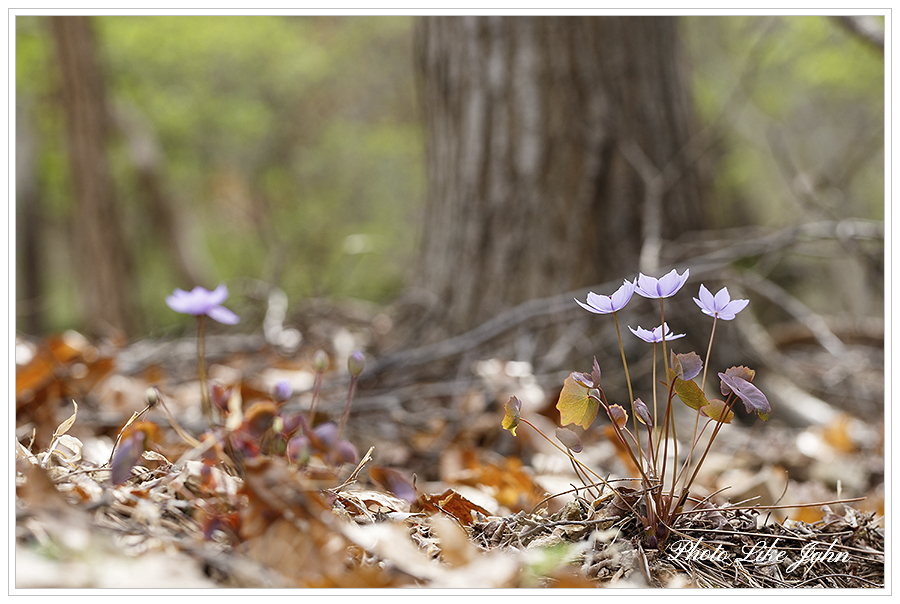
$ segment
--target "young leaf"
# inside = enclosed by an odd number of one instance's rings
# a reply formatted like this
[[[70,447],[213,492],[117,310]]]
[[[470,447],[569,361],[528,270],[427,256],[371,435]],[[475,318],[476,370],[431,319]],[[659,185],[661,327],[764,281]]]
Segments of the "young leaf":
[[[624,429],[627,423],[628,416],[624,408],[616,404],[610,405],[609,412],[610,418],[620,429]]]
[[[679,398],[688,406],[694,409],[699,409],[709,404],[709,403],[701,389],[693,380],[682,380],[676,376],[674,371],[671,367],[669,370],[669,380],[674,379],[674,389]]]
[[[130,475],[131,470],[140,458],[143,452],[146,435],[140,431],[133,431],[128,436],[124,437],[114,455],[110,466],[112,484],[117,485],[123,483]]]
[[[703,365],[702,359],[695,352],[691,352],[682,354],[675,354],[673,350],[671,354],[671,366],[675,371],[676,375],[683,380],[690,380],[697,376],[702,369]]]
[[[593,367],[591,375],[593,382],[593,387],[598,388],[600,387],[601,377],[601,373],[599,365],[595,356],[593,362]]]
[[[584,449],[581,441],[577,434],[568,428],[556,428],[556,435],[559,441],[568,449],[575,453],[579,453]]]
[[[639,398],[636,398],[633,403],[634,411],[637,417],[641,422],[649,427],[653,427],[653,422],[646,404]]]
[[[740,398],[749,413],[757,413],[762,420],[766,421],[771,410],[771,406],[763,393],[749,382],[743,378],[730,376],[725,373],[718,374],[722,382],[722,389],[724,390],[726,386]]]
[[[593,379],[591,375],[587,373],[573,372],[571,375],[579,384],[589,389],[594,387]]]
[[[726,403],[719,399],[711,399],[708,404],[701,409],[701,413],[717,421],[724,423],[730,423],[735,414],[729,410],[726,413]]]
[[[564,426],[570,424],[575,424],[587,429],[596,417],[599,407],[599,403],[596,399],[589,396],[589,390],[576,380],[576,372],[573,372],[565,381],[556,407],[560,413],[560,423]]]
[[[748,382],[752,382],[756,372],[752,369],[742,366],[735,366],[725,370],[725,375],[732,377],[737,377],[747,381]],[[732,390],[722,381],[719,386],[723,396],[727,396]]]
[[[510,431],[513,436],[516,436],[516,429],[518,426],[520,418],[521,402],[517,397],[513,396],[509,400],[505,405],[505,414],[501,425],[503,429]]]

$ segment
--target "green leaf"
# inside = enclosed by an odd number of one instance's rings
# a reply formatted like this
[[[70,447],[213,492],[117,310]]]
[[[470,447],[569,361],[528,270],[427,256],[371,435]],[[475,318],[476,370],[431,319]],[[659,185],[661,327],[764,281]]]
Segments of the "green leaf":
[[[599,407],[599,403],[596,399],[589,397],[589,390],[575,379],[575,371],[565,381],[556,407],[560,413],[560,423],[564,426],[570,424],[576,424],[586,429],[590,426],[597,414]]]
[[[692,408],[698,410],[709,404],[709,402],[700,387],[692,380],[683,380],[675,376],[674,372],[670,367],[669,372],[669,380],[674,379],[674,390],[683,403]]]
[[[518,426],[520,419],[520,411],[522,403],[517,397],[513,396],[509,400],[505,405],[505,415],[501,423],[502,428],[510,431],[513,436],[516,436],[516,429]]]
[[[730,423],[735,414],[729,410],[726,413],[726,403],[719,399],[714,399],[709,401],[709,404],[705,406],[701,409],[701,413],[717,421],[724,423]]]

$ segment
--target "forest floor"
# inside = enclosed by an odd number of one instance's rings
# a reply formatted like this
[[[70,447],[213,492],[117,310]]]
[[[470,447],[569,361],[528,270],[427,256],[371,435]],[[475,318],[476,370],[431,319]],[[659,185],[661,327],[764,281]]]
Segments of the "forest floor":
[[[271,420],[255,433],[252,425],[225,422],[210,433],[201,411],[194,339],[112,346],[69,333],[44,340],[17,338],[15,588],[435,588],[884,587],[884,425],[840,411],[822,423],[798,427],[776,421],[724,425],[691,490],[692,498],[662,549],[649,548],[634,512],[642,509],[634,490],[633,467],[603,425],[585,433],[579,461],[602,474],[615,491],[601,484],[586,490],[564,455],[523,424],[515,438],[501,429],[504,403],[514,394],[526,402],[521,415],[546,434],[554,434],[557,390],[534,378],[527,366],[497,358],[478,358],[471,376],[446,383],[414,383],[392,390],[360,387],[346,431],[360,454],[356,463],[335,464],[315,457],[303,468],[289,461]],[[286,354],[257,336],[211,337],[207,343],[210,380],[231,388],[246,421],[254,419],[253,405],[270,402],[274,383],[287,379],[295,394],[276,410],[281,418],[308,412],[314,383],[313,352],[327,347],[332,366],[325,372],[315,424],[340,417],[350,380],[344,365],[350,350],[367,345],[350,329],[337,328],[306,339],[298,349]],[[151,443],[119,484],[113,484],[111,460],[127,423],[152,432]],[[255,436],[255,445],[234,446],[240,430]],[[160,400],[147,410],[147,389],[154,385]],[[380,315],[363,320],[379,327]]]

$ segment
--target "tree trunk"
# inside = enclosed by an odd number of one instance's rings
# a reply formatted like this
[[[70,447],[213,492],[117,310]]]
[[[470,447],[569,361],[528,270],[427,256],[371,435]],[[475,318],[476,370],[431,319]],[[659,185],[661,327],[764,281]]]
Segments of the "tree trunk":
[[[691,137],[693,120],[685,66],[680,53],[676,19],[668,17],[426,17],[419,20],[416,33],[426,115],[429,194],[417,285],[433,295],[426,340],[457,334],[474,327],[512,305],[625,276],[641,268],[654,271],[660,242],[701,226],[701,178],[682,150]]]
[[[82,16],[49,17],[62,78],[62,93],[67,121],[67,139],[75,205],[74,248],[75,273],[79,283],[85,329],[91,334],[132,333],[136,326],[136,313],[132,302],[136,297],[130,256],[121,227],[106,150],[109,123],[104,79],[98,57],[90,18]]]
[[[36,168],[36,137],[31,121],[32,117],[25,103],[17,104],[16,111],[16,240],[18,258],[16,308],[17,326],[20,320],[29,334],[42,334],[44,324],[43,299],[43,282],[41,205]]]

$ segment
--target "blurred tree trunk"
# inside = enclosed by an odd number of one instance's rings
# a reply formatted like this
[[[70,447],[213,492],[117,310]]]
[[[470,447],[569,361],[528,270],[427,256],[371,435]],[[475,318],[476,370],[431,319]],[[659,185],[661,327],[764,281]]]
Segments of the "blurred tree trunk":
[[[426,17],[418,20],[416,35],[426,117],[429,194],[417,285],[433,295],[425,340],[456,334],[474,327],[503,310],[527,300],[561,293],[633,273],[643,252],[642,270],[654,271],[660,242],[701,226],[702,178],[682,150],[692,135],[692,108],[675,17]]]
[[[41,203],[35,166],[36,144],[36,137],[31,121],[32,117],[27,103],[16,104],[16,244],[20,270],[16,270],[17,288],[16,304],[17,324],[20,316],[28,333],[39,334],[43,331],[44,317],[42,299],[43,266],[41,250]]]
[[[104,78],[97,52],[91,17],[77,16],[50,17],[50,25],[55,44],[62,80],[62,94],[67,122],[67,139],[75,205],[74,238],[74,263],[80,291],[85,330],[92,334],[132,333],[136,327],[137,316],[134,305],[135,284],[129,250],[124,244],[125,239],[119,217],[106,149],[109,121]]]

